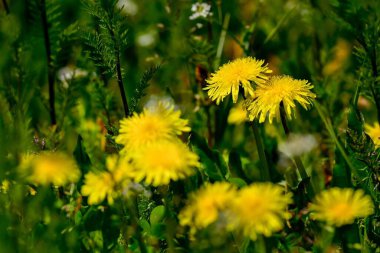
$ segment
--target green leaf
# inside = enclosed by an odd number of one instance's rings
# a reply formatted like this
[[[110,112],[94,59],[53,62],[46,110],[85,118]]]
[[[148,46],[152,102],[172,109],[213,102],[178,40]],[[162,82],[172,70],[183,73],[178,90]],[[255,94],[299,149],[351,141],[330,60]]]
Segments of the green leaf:
[[[240,178],[234,177],[233,178],[229,178],[228,181],[239,188],[241,188],[248,185],[247,184],[243,179]]]
[[[229,155],[229,168],[232,175],[233,176],[237,176],[241,178],[246,178],[243,168],[241,160],[240,155],[239,153],[235,151],[231,151]]]
[[[75,225],[78,225],[76,226],[80,225],[83,217],[81,212],[79,210],[75,215],[74,221]]]
[[[165,217],[165,207],[162,205],[158,205],[160,206],[156,206],[152,211],[150,215],[150,224],[154,225],[159,223],[162,222]]]

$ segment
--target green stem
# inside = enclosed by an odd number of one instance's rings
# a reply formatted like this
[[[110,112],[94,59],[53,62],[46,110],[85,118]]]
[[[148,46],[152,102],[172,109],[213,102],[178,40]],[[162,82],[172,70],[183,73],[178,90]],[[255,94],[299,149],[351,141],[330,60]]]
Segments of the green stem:
[[[301,177],[302,181],[306,182],[306,181],[309,177],[304,166],[302,161],[299,156],[298,156],[293,157],[293,158],[299,173]],[[288,138],[290,134],[291,133],[287,123],[286,118],[285,110],[283,102],[281,102],[280,105],[280,116],[282,125],[285,133]],[[314,189],[311,183],[311,182],[307,185],[307,189],[310,195],[310,197],[313,197],[315,193]]]
[[[173,232],[170,230],[173,224],[172,220],[173,221],[170,210],[171,208],[170,204],[171,202],[168,195],[170,194],[166,193],[164,196],[165,211],[166,227],[166,239],[168,247],[167,250],[168,253],[175,253],[175,245],[173,237]]]
[[[43,29],[44,36],[44,40],[46,52],[47,62],[48,73],[49,95],[50,114],[51,120],[51,124],[54,125],[56,124],[55,99],[54,82],[54,75],[55,77],[53,66],[53,61],[51,53],[51,47],[49,37],[49,33],[48,28],[49,26],[47,18],[46,8],[46,4],[45,0],[41,0],[40,4],[41,8],[41,17]]]
[[[121,66],[120,55],[120,48],[117,40],[116,39],[115,34],[112,28],[110,26],[108,29],[111,36],[111,38],[114,44],[116,68],[117,80],[120,92],[121,97],[122,99],[125,116],[125,117],[129,117],[130,116],[130,112],[125,91],[122,76]]]
[[[141,231],[141,229],[139,225],[139,221],[138,206],[137,196],[133,197],[132,196],[132,200],[128,200],[128,205],[130,212],[131,217],[134,224],[136,228],[135,230],[135,234],[137,239],[140,250],[141,253],[148,253],[148,251],[144,242],[143,237]]]
[[[230,19],[230,15],[228,12],[225,16],[223,23],[223,25],[217,49],[216,58],[215,57],[214,67],[215,69],[220,65],[221,57],[225,41],[229,24]]]
[[[280,116],[282,125],[285,133],[288,138],[290,134],[290,130],[287,123],[285,113],[285,109],[282,101],[280,104]],[[308,175],[303,164],[301,160],[297,155],[294,159],[302,180],[304,180],[308,178]]]
[[[9,15],[10,11],[6,0],[2,0],[3,5],[7,15]]]
[[[260,161],[262,167],[261,171],[262,179],[265,181],[269,181],[271,180],[270,175],[268,163],[266,156],[264,147],[260,133],[258,126],[258,122],[256,120],[250,123],[254,136],[256,143],[257,148]]]

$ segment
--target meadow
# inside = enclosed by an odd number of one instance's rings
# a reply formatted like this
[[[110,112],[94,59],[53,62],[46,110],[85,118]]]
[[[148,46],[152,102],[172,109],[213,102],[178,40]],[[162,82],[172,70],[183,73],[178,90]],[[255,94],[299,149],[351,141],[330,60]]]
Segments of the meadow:
[[[380,252],[380,1],[373,0],[65,0],[0,0],[0,253],[33,252],[224,253],[291,253]]]

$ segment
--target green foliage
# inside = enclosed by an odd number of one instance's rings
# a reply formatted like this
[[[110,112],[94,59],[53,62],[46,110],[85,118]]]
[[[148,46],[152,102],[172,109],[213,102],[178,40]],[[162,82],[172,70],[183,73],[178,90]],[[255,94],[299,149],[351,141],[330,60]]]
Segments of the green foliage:
[[[185,1],[163,0],[64,0],[2,0],[0,6],[0,252],[131,252],[135,253],[174,252],[379,252],[380,244],[380,149],[369,135],[366,124],[373,125],[380,120],[380,0],[291,0],[287,1],[235,0]],[[288,140],[279,122],[261,124],[256,129],[263,142],[262,152],[268,161],[271,182],[282,185],[293,194],[294,203],[289,206],[290,217],[283,229],[269,237],[263,236],[254,241],[239,233],[225,230],[224,218],[195,233],[188,227],[180,225],[179,214],[188,203],[189,197],[206,184],[228,182],[240,189],[263,180],[263,166],[251,124],[232,122],[229,118],[236,106],[229,97],[218,105],[212,102],[204,89],[207,79],[224,63],[243,56],[250,56],[265,60],[276,74],[283,74],[310,81],[317,96],[314,107],[307,111],[299,107],[293,120],[288,122],[291,130],[298,134],[311,134],[316,140],[316,147],[295,157],[289,157],[279,149]],[[191,127],[191,132],[180,137],[199,158],[201,166],[192,176],[157,188],[140,182],[128,182],[118,185],[120,194],[111,204],[107,199],[90,206],[90,199],[82,193],[87,173],[107,173],[111,170],[109,158],[119,153],[123,146],[114,141],[119,132],[121,119],[142,111],[153,99],[173,101]],[[365,218],[356,219],[354,223],[337,228],[315,220],[309,212],[310,196],[331,187],[363,189],[375,204],[375,213]],[[73,157],[82,174],[78,182],[59,187],[36,185],[25,176],[25,162],[29,155],[39,154],[44,151],[63,152]],[[193,18],[192,5],[203,2],[211,5],[212,16]],[[301,160],[309,177],[301,178],[296,169]]]

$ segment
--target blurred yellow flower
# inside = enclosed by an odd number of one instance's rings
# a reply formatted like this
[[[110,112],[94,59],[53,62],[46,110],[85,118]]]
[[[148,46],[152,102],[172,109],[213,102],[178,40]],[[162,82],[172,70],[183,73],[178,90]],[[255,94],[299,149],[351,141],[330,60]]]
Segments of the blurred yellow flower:
[[[208,86],[203,89],[208,90],[208,96],[218,104],[227,96],[232,93],[233,102],[236,103],[238,98],[239,88],[241,85],[246,97],[253,96],[254,92],[253,84],[251,82],[258,84],[262,83],[269,78],[267,75],[272,72],[264,62],[264,60],[257,60],[251,57],[247,57],[243,58],[240,58],[225,64],[219,68],[217,72],[212,74],[210,78],[207,80]]]
[[[365,124],[365,129],[366,133],[370,136],[374,143],[376,147],[380,147],[380,127],[379,123],[375,122],[373,126],[369,125],[370,124]]]
[[[7,193],[10,187],[11,183],[10,181],[5,179],[5,180],[2,181],[0,185],[0,192]]]
[[[180,118],[181,112],[173,110],[175,106],[159,103],[156,108],[151,109],[145,108],[143,112],[140,114],[135,113],[132,117],[124,119],[120,121],[120,129],[119,134],[116,138],[117,143],[124,145],[125,150],[131,150],[156,141],[168,139],[175,139],[176,136],[182,134],[182,132],[188,132],[191,130],[188,124],[188,120],[182,119]]]
[[[128,158],[123,157],[119,158],[118,157],[117,155],[111,155],[106,158],[106,165],[107,169],[112,175],[113,181],[117,184],[124,183],[124,181],[128,181],[129,182],[131,170],[131,166],[127,159]]]
[[[229,124],[235,124],[237,125],[242,123],[246,121],[247,119],[247,112],[243,105],[244,104],[239,104],[236,106],[232,107],[229,113],[228,118],[227,120]]]
[[[352,224],[356,218],[363,217],[370,215],[374,212],[374,206],[372,201],[370,197],[365,195],[363,190],[360,189],[355,191],[354,189],[348,188],[332,188],[322,192],[315,198],[314,202],[310,205],[311,217],[318,220],[325,221],[329,224],[337,226],[337,227],[348,224]]]
[[[218,220],[220,214],[226,211],[227,208],[229,207],[236,196],[237,193],[235,188],[231,184],[224,182],[217,182],[219,183],[209,184],[205,186],[196,192],[191,195],[187,204],[185,208],[180,212],[179,217],[180,224],[183,226],[191,226],[191,232],[195,233],[197,229],[202,229],[213,223]]]
[[[140,181],[144,179],[146,183],[154,186],[165,185],[169,184],[170,180],[176,181],[177,180],[182,179],[194,173],[194,168],[199,167],[198,156],[194,153],[184,144],[178,140],[169,141],[167,140],[162,140],[139,148],[136,152],[131,152],[132,166],[132,176],[136,181]]]
[[[266,236],[270,236],[283,228],[284,219],[289,219],[291,216],[287,209],[288,205],[292,203],[292,195],[289,193],[285,193],[283,187],[270,183],[256,183],[240,190],[232,206],[233,211],[231,228],[236,229],[241,229],[244,235],[249,237],[253,240],[256,240],[258,234],[262,234]]]
[[[81,173],[75,161],[69,156],[63,153],[57,152],[44,152],[39,154],[27,157],[21,166],[23,170],[24,168],[31,169],[27,171],[29,180],[34,183],[44,185],[52,184],[56,186],[62,186],[68,183],[72,182],[76,182],[79,178]]]
[[[264,122],[267,116],[271,124],[274,117],[280,118],[280,103],[282,102],[284,106],[287,117],[291,119],[292,111],[295,107],[295,101],[297,101],[300,105],[306,109],[312,104],[312,100],[316,98],[316,95],[310,91],[314,87],[306,80],[298,80],[288,76],[274,76],[265,83],[263,84],[259,84],[252,99],[247,101],[247,105],[249,113],[250,120],[259,119],[260,123]]]
[[[88,196],[88,204],[92,205],[101,203],[107,196],[108,204],[113,204],[114,199],[115,195],[114,188],[115,184],[111,173],[105,171],[98,173],[90,172],[85,175],[85,182],[81,189],[81,195]]]

